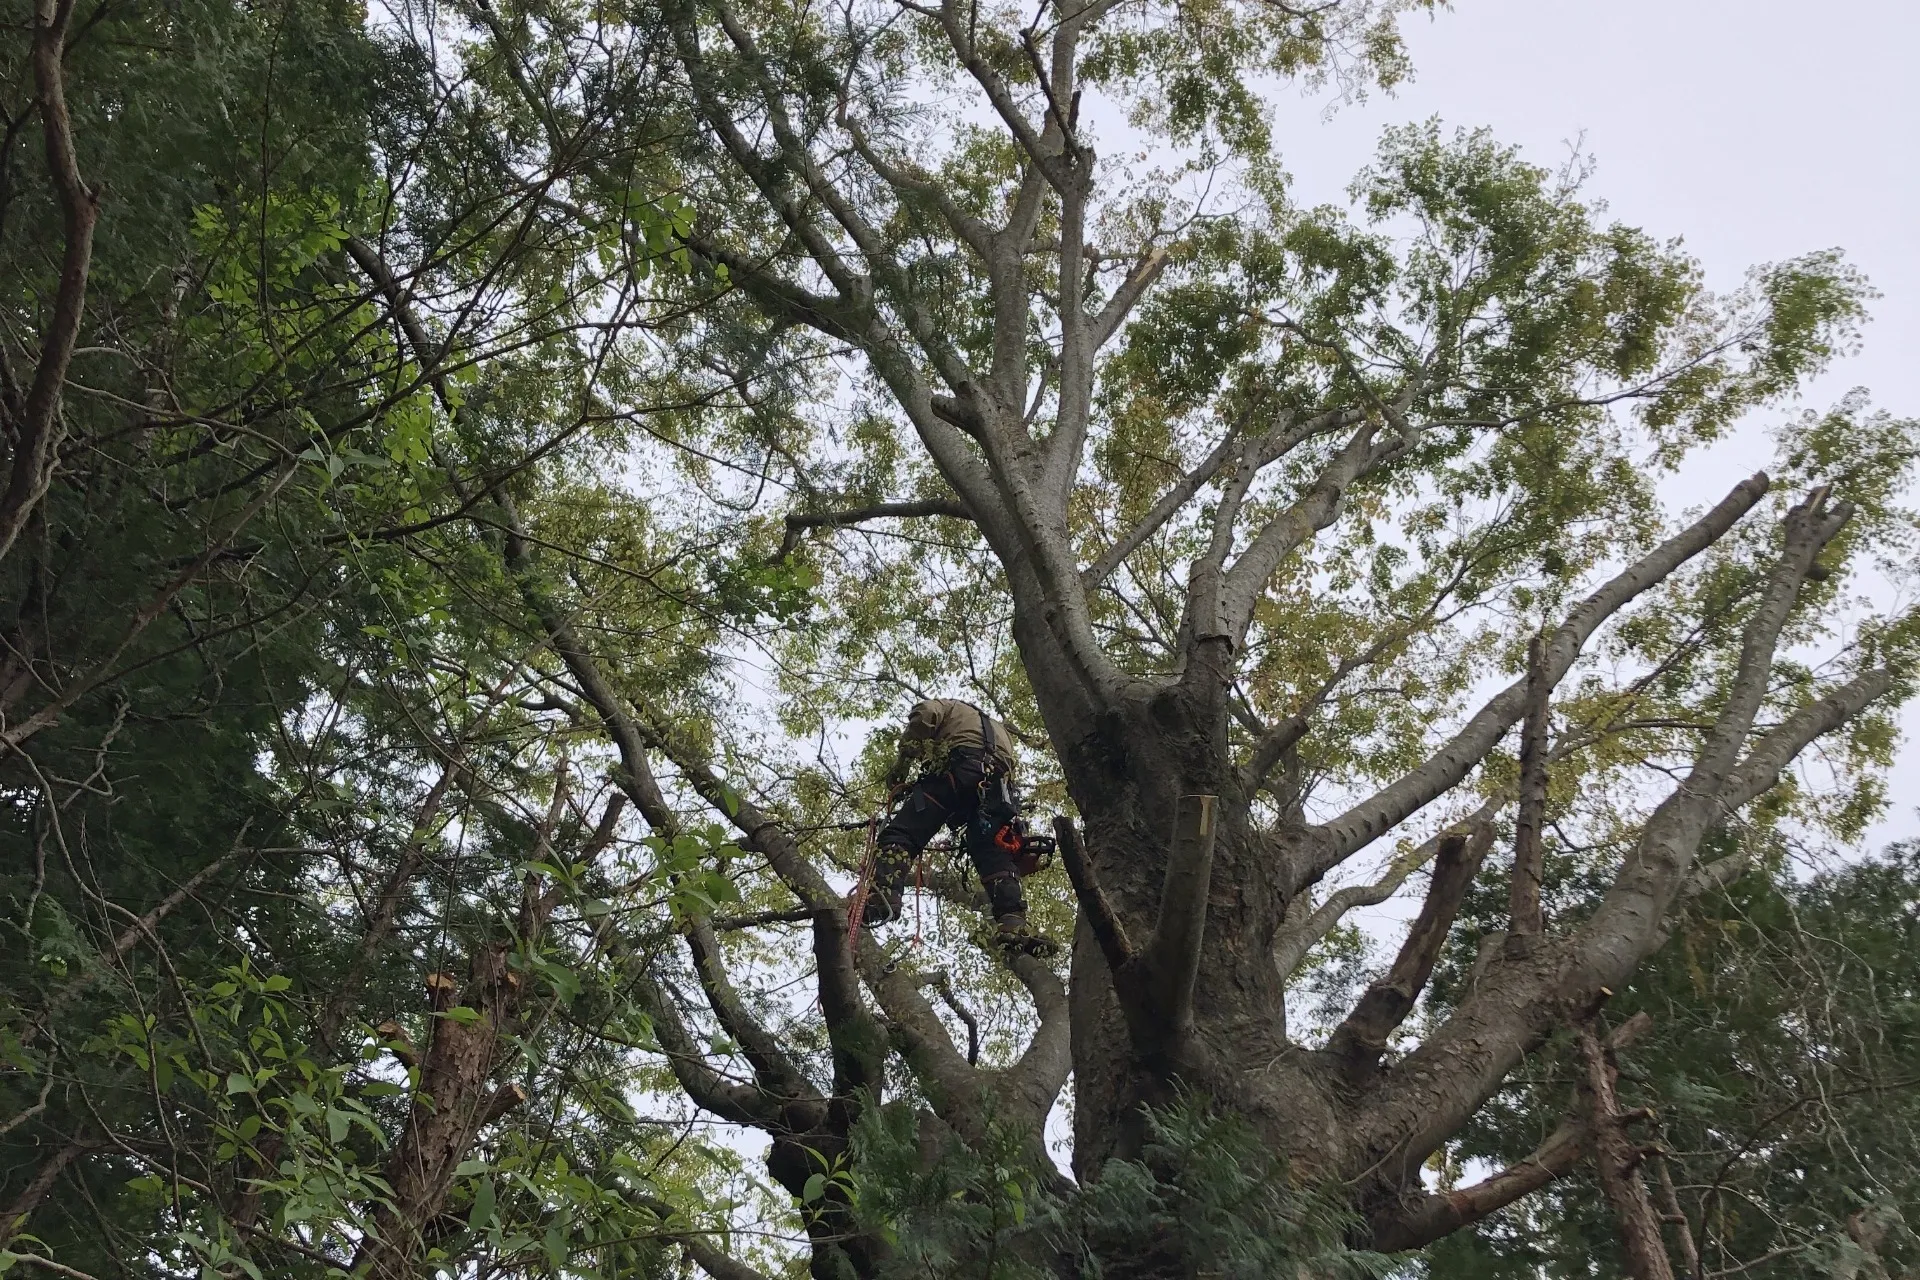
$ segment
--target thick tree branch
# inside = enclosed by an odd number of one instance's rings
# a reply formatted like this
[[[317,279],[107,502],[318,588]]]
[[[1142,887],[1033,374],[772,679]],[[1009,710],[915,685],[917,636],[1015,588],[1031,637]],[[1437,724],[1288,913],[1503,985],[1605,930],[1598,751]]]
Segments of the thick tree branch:
[[[1864,672],[1796,712],[1760,739],[1729,777],[1720,797],[1721,806],[1729,812],[1758,797],[1777,783],[1780,774],[1802,750],[1816,739],[1845,725],[1894,688],[1898,676],[1890,668],[1875,668]]]
[[[1377,1097],[1368,1123],[1402,1163],[1420,1161],[1462,1123],[1549,1028],[1627,980],[1637,965],[1665,940],[1668,914],[1688,884],[1700,840],[1740,793],[1730,788],[1735,756],[1764,697],[1774,646],[1814,557],[1845,523],[1845,506],[1829,509],[1818,490],[1787,517],[1785,543],[1769,577],[1768,589],[1744,630],[1741,658],[1720,713],[1687,778],[1654,810],[1596,912],[1574,936],[1527,958],[1495,961],[1472,995],[1402,1065],[1398,1078]],[[1758,787],[1822,726],[1844,723],[1844,715],[1882,686],[1870,672],[1827,706],[1819,706],[1774,744],[1751,784]]]
[[[1219,579],[1217,599],[1195,599],[1192,604],[1196,638],[1216,633],[1230,637],[1236,648],[1242,642],[1255,605],[1286,555],[1337,519],[1347,489],[1370,470],[1375,461],[1374,426],[1365,423],[1334,457],[1300,498],[1261,529]]]
[[[649,711],[644,730],[652,744],[672,762],[698,794],[731,822],[741,836],[741,846],[765,857],[771,869],[812,913],[812,935],[819,993],[835,1060],[834,1096],[844,1098],[882,1083],[884,1045],[881,1030],[863,1000],[848,935],[845,905],[784,826],[718,778],[702,755],[665,730],[663,717]]]
[[[96,1145],[88,1140],[76,1138],[62,1144],[43,1160],[25,1185],[0,1214],[0,1250],[16,1237],[26,1221],[37,1208],[68,1166]]]
[[[779,1103],[755,1086],[727,1080],[709,1065],[692,1038],[679,1009],[663,986],[653,976],[642,974],[635,989],[653,1025],[655,1037],[671,1071],[683,1091],[697,1105],[723,1120],[771,1131],[781,1128]]]
[[[1015,1114],[1038,1131],[1062,1091],[1072,1071],[1071,1016],[1067,988],[1053,968],[1039,957],[1015,953],[1005,959],[1033,1000],[1038,1021],[1025,1051],[1001,1076],[1002,1087],[1018,1109]]]
[[[1852,512],[1847,503],[1828,508],[1823,488],[1790,511],[1785,523],[1785,544],[1770,576],[1767,590],[1744,630],[1740,657],[1727,697],[1687,776],[1650,816],[1634,848],[1596,913],[1577,937],[1578,959],[1568,979],[1587,989],[1619,984],[1662,937],[1666,912],[1689,875],[1700,840],[1711,824],[1725,816],[1742,793],[1730,787],[1740,753],[1768,689],[1778,639],[1813,560],[1840,530]],[[1773,777],[1812,736],[1843,721],[1835,718],[1880,685],[1871,672],[1782,724],[1746,781],[1748,786]]]
[[[1378,1216],[1373,1224],[1372,1247],[1385,1252],[1397,1252],[1424,1247],[1464,1227],[1480,1221],[1550,1184],[1574,1168],[1588,1152],[1591,1136],[1585,1118],[1563,1122],[1528,1157],[1479,1182],[1453,1191],[1419,1198],[1413,1206]]]
[[[915,976],[894,965],[870,934],[863,933],[858,940],[859,971],[887,1016],[889,1036],[922,1087],[933,1110],[968,1141],[978,1141],[987,1135],[983,1088],[986,1078],[963,1057],[948,1031],[922,993],[921,984]]]
[[[969,1065],[977,1068],[979,1057],[979,1025],[977,1017],[967,1008],[954,989],[948,973],[939,973],[924,975],[920,978],[921,985],[933,988],[948,1009],[960,1020],[967,1030],[968,1044],[966,1057]]]
[[[1076,826],[1069,817],[1059,816],[1054,821],[1058,849],[1080,907],[1112,971],[1116,974],[1132,966],[1136,956],[1123,924],[1100,886]]]
[[[1585,1110],[1561,1124],[1526,1158],[1476,1184],[1450,1192],[1418,1196],[1412,1203],[1397,1205],[1372,1215],[1373,1247],[1389,1253],[1419,1248],[1484,1219],[1540,1189],[1570,1171],[1589,1152],[1592,1134]],[[1652,1027],[1651,1019],[1642,1012],[1613,1030],[1606,1041],[1614,1052],[1626,1047]]]
[[[1203,487],[1215,477],[1237,450],[1240,437],[1230,431],[1219,442],[1205,460],[1170,489],[1144,517],[1109,547],[1082,574],[1084,589],[1094,591],[1136,550],[1151,538]]]
[[[1613,1211],[1634,1280],[1674,1280],[1671,1264],[1662,1240],[1659,1218],[1639,1170],[1641,1154],[1626,1132],[1625,1121],[1619,1110],[1614,1085],[1619,1070],[1611,1052],[1604,1047],[1589,1025],[1582,1025],[1577,1037],[1586,1069],[1588,1094],[1592,1113],[1590,1128],[1595,1162],[1603,1192]]]
[[[700,984],[720,1025],[740,1046],[752,1067],[761,1090],[787,1107],[800,1102],[819,1104],[824,1100],[775,1035],[747,1010],[727,973],[719,941],[709,920],[695,916],[686,924],[685,935]],[[794,1128],[809,1128],[812,1123],[795,1123]]]

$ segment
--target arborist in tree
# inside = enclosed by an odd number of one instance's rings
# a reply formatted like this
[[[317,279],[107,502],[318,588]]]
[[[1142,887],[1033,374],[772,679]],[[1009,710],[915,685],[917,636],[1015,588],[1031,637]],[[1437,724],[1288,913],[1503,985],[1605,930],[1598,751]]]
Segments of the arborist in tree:
[[[861,919],[872,926],[896,919],[901,910],[903,892],[914,862],[941,827],[951,828],[961,839],[982,882],[996,920],[996,940],[1006,947],[1037,954],[1055,949],[1056,944],[1030,930],[1020,879],[1035,871],[1052,841],[1026,834],[1011,779],[1013,767],[1012,738],[1005,726],[972,704],[952,699],[929,699],[913,706],[887,783],[895,794],[917,770],[916,778],[879,833],[876,872]]]

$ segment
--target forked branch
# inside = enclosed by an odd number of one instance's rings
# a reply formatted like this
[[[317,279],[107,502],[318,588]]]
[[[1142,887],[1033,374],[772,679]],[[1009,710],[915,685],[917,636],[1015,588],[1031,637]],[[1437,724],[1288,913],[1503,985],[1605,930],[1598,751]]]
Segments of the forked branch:
[[[1571,1170],[1591,1149],[1589,1113],[1583,1108],[1560,1125],[1524,1159],[1473,1185],[1440,1194],[1427,1194],[1372,1215],[1373,1247],[1390,1252],[1417,1249],[1481,1220],[1544,1187]],[[1652,1018],[1640,1012],[1613,1030],[1607,1038],[1608,1049],[1618,1053],[1652,1028]]]

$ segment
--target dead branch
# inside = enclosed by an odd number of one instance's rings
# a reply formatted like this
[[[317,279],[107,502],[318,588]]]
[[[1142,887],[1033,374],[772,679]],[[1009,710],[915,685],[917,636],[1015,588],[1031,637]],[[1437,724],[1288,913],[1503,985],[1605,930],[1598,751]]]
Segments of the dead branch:
[[[1639,1170],[1642,1154],[1626,1131],[1626,1121],[1619,1109],[1614,1086],[1619,1070],[1612,1054],[1587,1023],[1578,1030],[1578,1041],[1586,1066],[1586,1084],[1591,1110],[1590,1128],[1595,1162],[1604,1194],[1613,1209],[1627,1255],[1629,1268],[1635,1280],[1673,1280],[1672,1267],[1661,1238],[1660,1221]]]
[[[1520,957],[1529,952],[1544,929],[1541,902],[1543,867],[1543,831],[1547,794],[1547,759],[1551,686],[1546,668],[1544,639],[1537,635],[1530,642],[1528,652],[1528,701],[1520,752],[1519,810],[1515,830],[1514,864],[1510,884],[1510,919],[1505,946],[1509,955]]]
[[[1112,971],[1117,975],[1134,963],[1135,954],[1123,924],[1100,886],[1076,826],[1069,817],[1059,816],[1054,822],[1059,852],[1079,904]]]
[[[1193,997],[1204,939],[1216,829],[1216,796],[1189,795],[1180,797],[1154,934],[1143,956],[1146,980],[1160,1026],[1178,1041],[1184,1039],[1191,1025]]]
[[[1365,1072],[1377,1063],[1391,1035],[1413,1009],[1432,972],[1469,887],[1494,839],[1491,824],[1483,824],[1469,833],[1453,832],[1443,837],[1435,861],[1431,885],[1420,912],[1387,974],[1368,988],[1328,1041],[1329,1052],[1344,1060],[1349,1073]]]

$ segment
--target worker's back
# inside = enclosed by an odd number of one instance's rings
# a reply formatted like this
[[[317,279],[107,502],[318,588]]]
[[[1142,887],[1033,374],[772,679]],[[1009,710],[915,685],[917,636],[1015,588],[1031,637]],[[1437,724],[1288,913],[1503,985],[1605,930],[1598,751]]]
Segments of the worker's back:
[[[912,707],[903,737],[904,741],[933,743],[945,750],[960,748],[987,749],[1006,766],[1011,767],[1013,762],[1011,734],[1002,723],[984,713],[973,704],[955,699],[927,699]],[[992,741],[983,736],[983,727]]]

